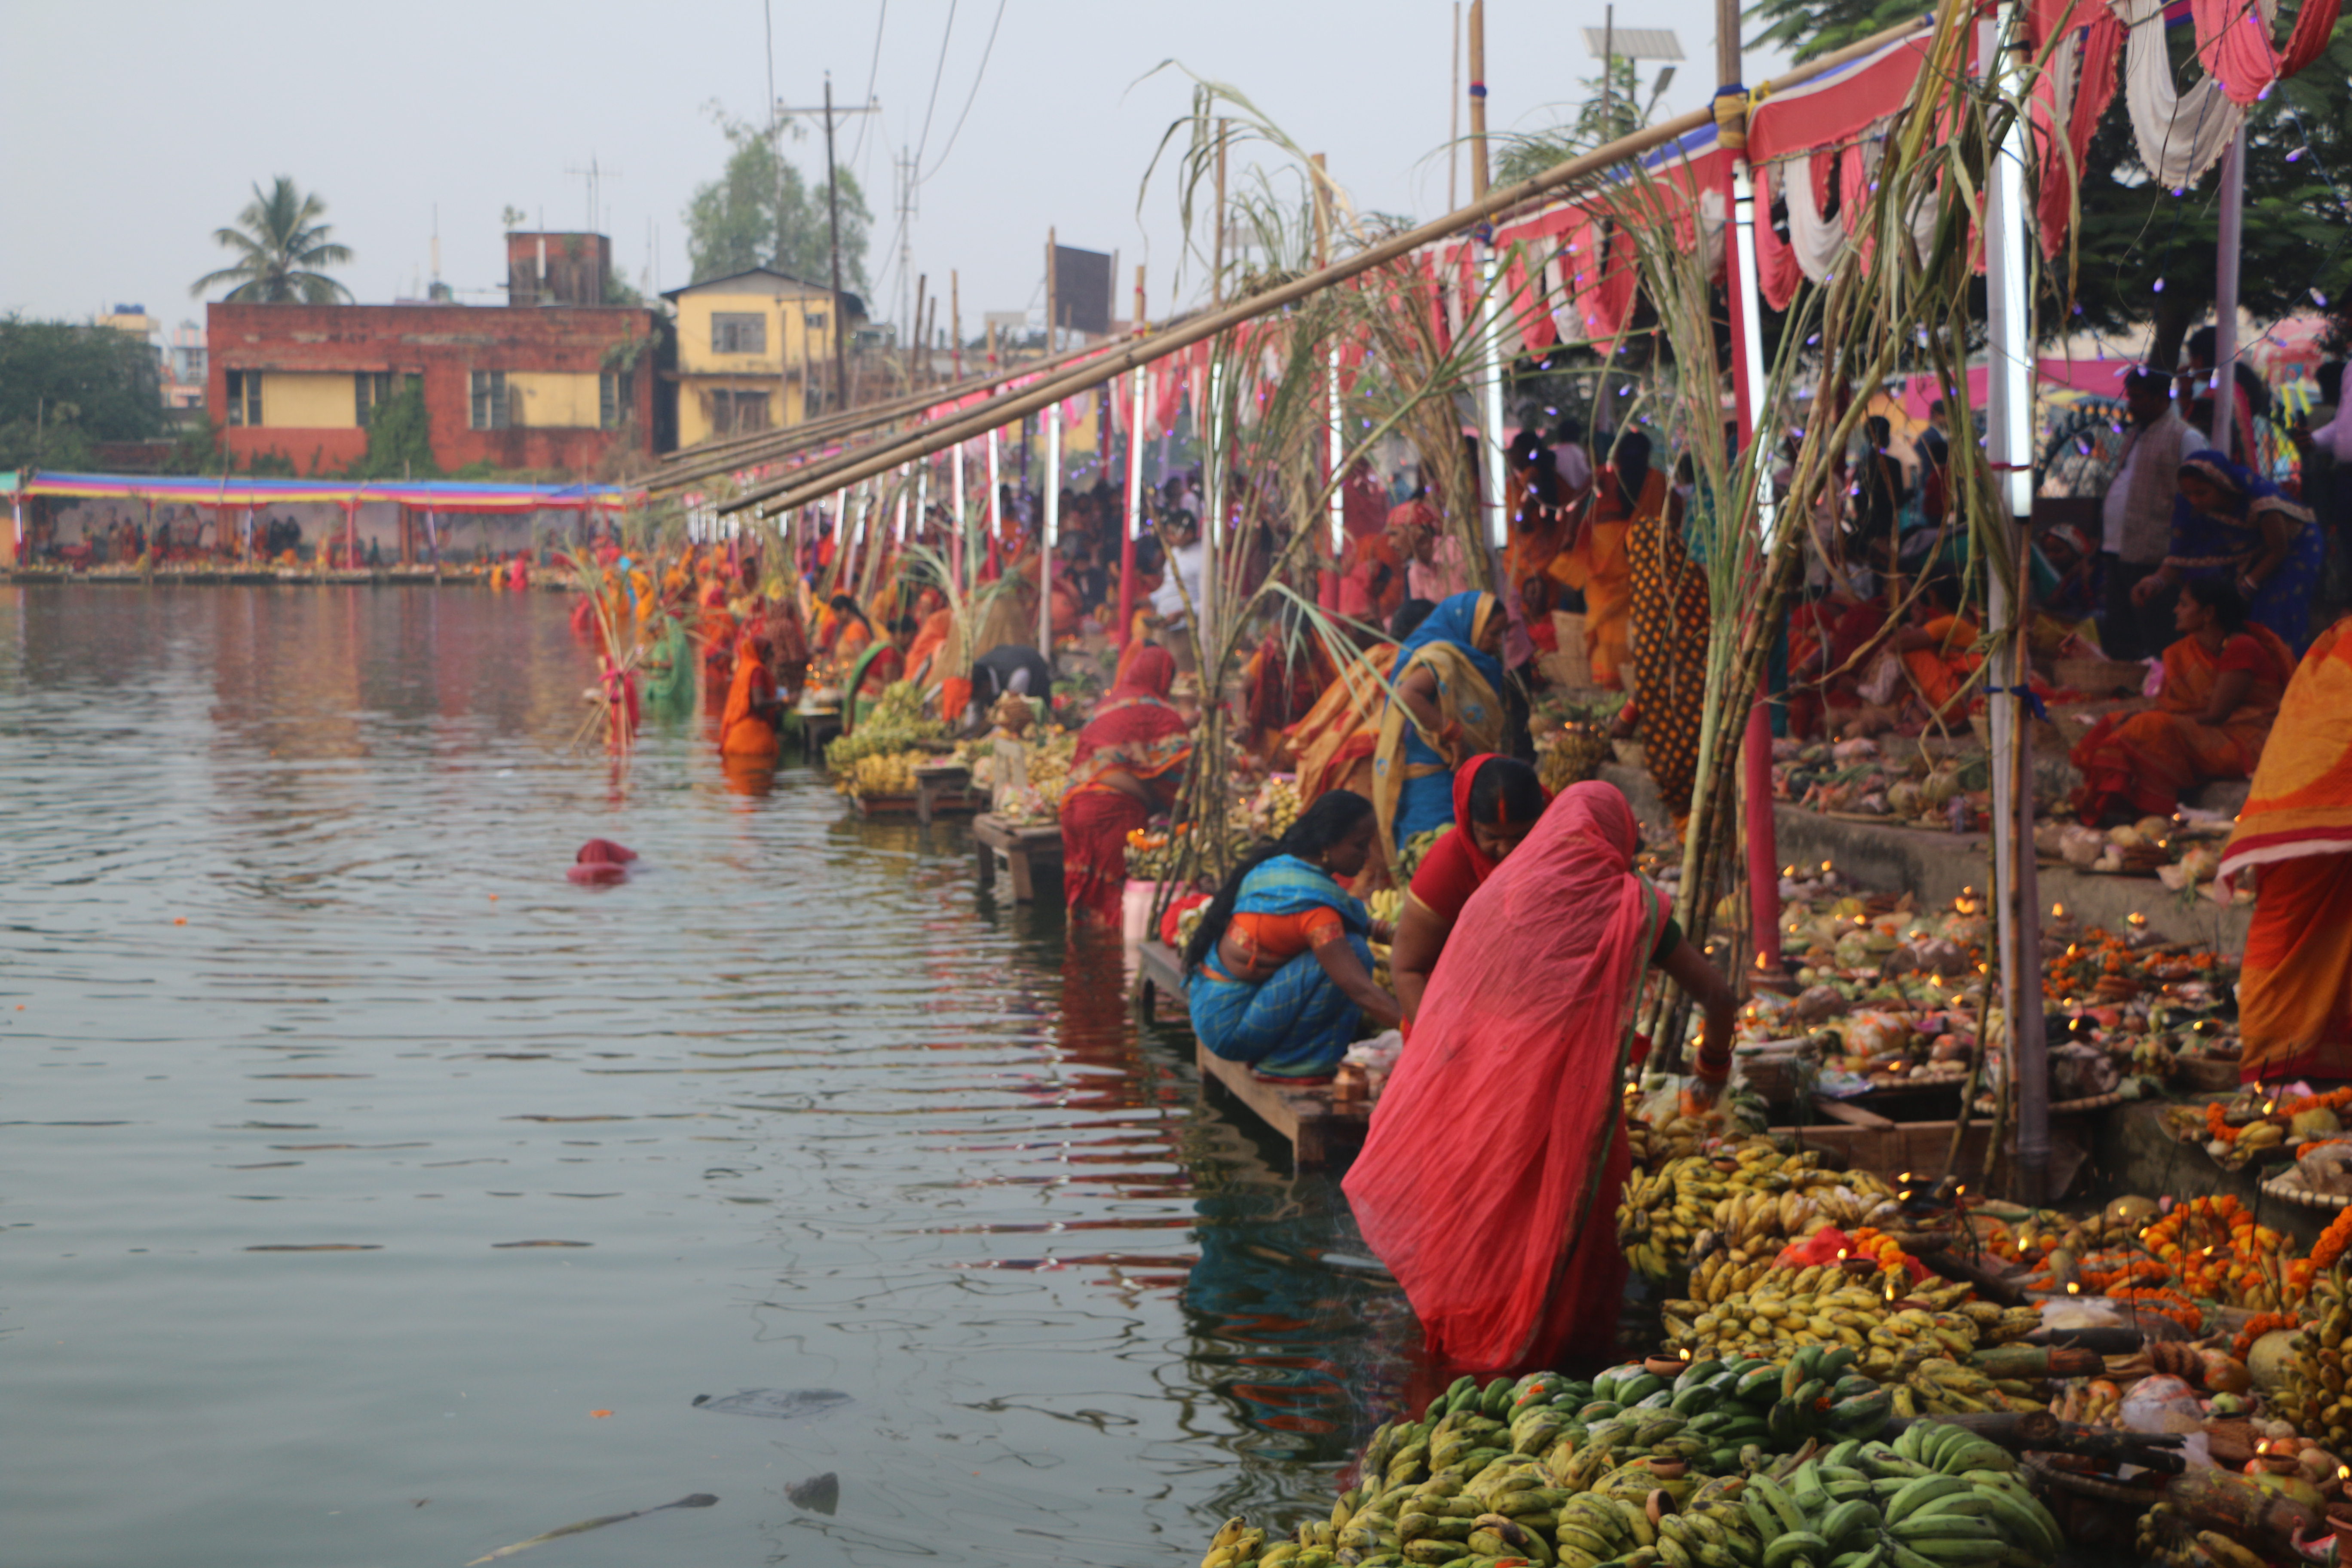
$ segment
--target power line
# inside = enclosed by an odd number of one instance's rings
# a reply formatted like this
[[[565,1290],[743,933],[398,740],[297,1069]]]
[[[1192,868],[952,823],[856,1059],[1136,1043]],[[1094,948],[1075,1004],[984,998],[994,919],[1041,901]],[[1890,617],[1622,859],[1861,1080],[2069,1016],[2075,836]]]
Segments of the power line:
[[[971,90],[968,94],[966,102],[942,152],[940,159],[933,164],[931,174],[935,174],[947,160],[974,102],[992,49],[992,46],[1005,9],[1005,0],[1000,0],[996,15]],[[930,176],[927,174],[919,177],[925,181]]]
[[[878,74],[878,65],[882,44],[884,26],[887,21],[887,0],[883,0],[878,9],[877,33],[865,101],[873,102],[875,86]],[[856,165],[861,152],[866,122],[861,120],[856,142],[853,145],[848,162]]]
[[[912,156],[913,166],[918,166],[928,142],[928,134],[935,109],[938,91],[942,79],[958,0],[950,0],[939,58],[935,67],[934,79],[927,105],[923,126]],[[911,180],[914,170],[910,167],[908,175]]]

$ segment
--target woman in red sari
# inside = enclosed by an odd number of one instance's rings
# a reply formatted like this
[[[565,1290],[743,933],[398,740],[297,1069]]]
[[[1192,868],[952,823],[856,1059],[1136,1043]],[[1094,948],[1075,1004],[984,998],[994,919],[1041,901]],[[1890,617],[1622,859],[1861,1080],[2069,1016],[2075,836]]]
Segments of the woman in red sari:
[[[1639,839],[1632,810],[1613,785],[1587,782],[1567,789],[1467,905],[1422,1002],[1413,1037],[1375,1110],[1366,1146],[1343,1184],[1367,1242],[1405,1289],[1433,1360],[1496,1373],[1597,1359],[1609,1350],[1627,1270],[1612,1219],[1629,1165],[1619,1093],[1635,1045],[1634,1013],[1645,969],[1656,963],[1706,1005],[1706,1043],[1700,1070],[1727,1074],[1736,998],[1728,984],[1678,933],[1661,892],[1632,868]]]
[[[1395,989],[1409,1028],[1448,939],[1469,899],[1534,828],[1549,801],[1534,768],[1516,759],[1484,752],[1465,762],[1454,777],[1454,830],[1441,837],[1425,855],[1412,881],[1399,921],[1390,963]]]
[[[1125,853],[1128,835],[1171,805],[1192,751],[1189,723],[1167,700],[1175,678],[1175,662],[1167,650],[1153,644],[1135,654],[1123,682],[1113,689],[1079,734],[1060,809],[1066,901],[1072,915],[1109,925],[1118,924],[1127,874]]]

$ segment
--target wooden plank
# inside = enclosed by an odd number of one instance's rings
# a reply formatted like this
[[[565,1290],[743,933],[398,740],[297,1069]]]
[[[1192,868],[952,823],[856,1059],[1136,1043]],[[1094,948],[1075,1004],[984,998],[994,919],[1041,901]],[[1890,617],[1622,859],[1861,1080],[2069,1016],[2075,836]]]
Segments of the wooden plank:
[[[1166,944],[1153,939],[1139,943],[1139,972],[1137,990],[1139,1003],[1148,1013],[1156,989],[1181,999],[1185,992],[1181,961],[1175,952]]]
[[[1881,1131],[1891,1129],[1897,1125],[1895,1121],[1872,1110],[1827,1097],[1816,1095],[1811,1098],[1811,1104],[1816,1111],[1833,1120],[1853,1126]]]
[[[1290,1087],[1259,1079],[1247,1066],[1215,1056],[1203,1045],[1196,1045],[1196,1059],[1205,1082],[1214,1082],[1293,1145],[1294,1163],[1300,1170],[1320,1167],[1360,1144],[1369,1126],[1370,1110],[1335,1110],[1329,1085]]]

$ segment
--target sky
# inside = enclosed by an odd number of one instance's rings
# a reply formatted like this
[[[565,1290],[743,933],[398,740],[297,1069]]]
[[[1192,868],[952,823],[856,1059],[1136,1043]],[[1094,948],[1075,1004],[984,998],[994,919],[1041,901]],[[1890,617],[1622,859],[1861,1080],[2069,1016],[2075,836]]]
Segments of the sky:
[[[688,281],[683,213],[695,185],[719,174],[727,151],[712,110],[755,120],[767,103],[772,21],[774,94],[790,107],[819,104],[829,69],[837,105],[878,100],[878,114],[843,121],[841,153],[863,182],[877,221],[867,267],[879,318],[898,300],[894,160],[920,149],[911,264],[939,291],[956,269],[968,338],[987,311],[1041,310],[1044,240],[1118,254],[1120,315],[1143,261],[1154,318],[1202,283],[1197,261],[1180,277],[1179,187],[1169,163],[1142,189],[1161,136],[1189,110],[1192,74],[1237,89],[1301,148],[1327,153],[1333,176],[1359,207],[1425,219],[1446,210],[1452,0],[670,0],[659,7],[581,0],[558,7],[493,0],[411,0],[397,8],[236,0],[212,6],[100,0],[16,0],[0,67],[0,142],[16,151],[0,175],[10,232],[0,245],[0,312],[78,321],[133,302],[170,325],[204,317],[190,283],[226,261],[211,236],[278,174],[324,197],[335,237],[356,253],[337,273],[362,303],[422,293],[438,225],[442,275],[468,304],[503,302],[503,208],[557,230],[587,224],[589,165],[601,169],[597,217],[628,280],[670,289]],[[1598,72],[1580,31],[1604,20],[1597,0],[1489,0],[1486,21],[1491,125],[1533,132],[1561,121]],[[1622,25],[1676,29],[1685,57],[1659,114],[1698,108],[1712,90],[1715,7],[1705,0],[1654,0],[1617,11]],[[814,117],[787,155],[821,179],[824,141]],[[1751,82],[1785,62],[1761,54],[1746,61]]]

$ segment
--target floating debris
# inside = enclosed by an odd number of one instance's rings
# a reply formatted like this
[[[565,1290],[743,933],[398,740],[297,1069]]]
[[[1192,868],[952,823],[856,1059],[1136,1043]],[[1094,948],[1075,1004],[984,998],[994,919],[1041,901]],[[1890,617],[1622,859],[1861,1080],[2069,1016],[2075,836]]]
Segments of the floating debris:
[[[697,1493],[658,1507],[588,1520],[563,1526],[497,1550],[469,1562],[464,1568],[471,1568],[509,1556],[568,1535],[576,1534],[672,1509],[699,1509],[715,1505],[719,1500],[716,1495]]]
[[[748,1415],[787,1421],[811,1418],[826,1415],[854,1402],[851,1396],[838,1391],[824,1389],[754,1389],[719,1398],[698,1394],[691,1403],[695,1407],[712,1412]]]
[[[835,1515],[839,1499],[839,1483],[836,1472],[826,1472],[818,1476],[785,1487],[785,1497],[797,1507],[828,1516]]]

